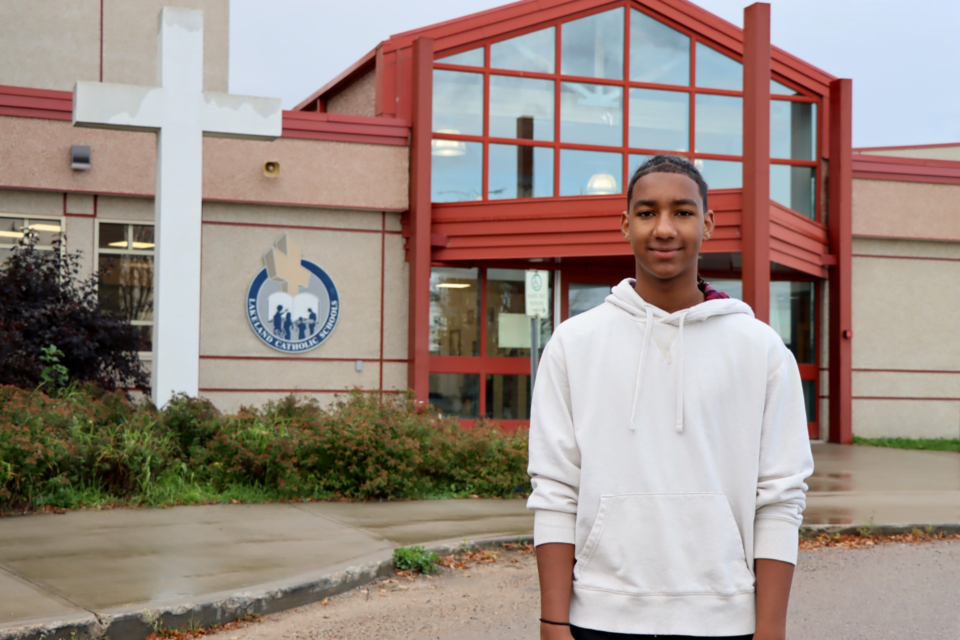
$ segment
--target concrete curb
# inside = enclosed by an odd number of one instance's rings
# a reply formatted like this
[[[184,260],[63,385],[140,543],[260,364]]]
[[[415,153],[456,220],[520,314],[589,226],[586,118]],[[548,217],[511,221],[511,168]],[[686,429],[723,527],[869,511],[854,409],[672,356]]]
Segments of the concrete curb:
[[[89,613],[79,616],[44,620],[25,625],[0,627],[0,640],[67,640],[93,638],[106,638],[110,640],[145,640],[158,627],[181,629],[197,625],[204,627],[231,622],[250,614],[266,615],[310,604],[393,574],[392,555],[386,558],[372,559],[332,571],[254,586],[238,591],[204,595],[194,599],[165,603],[149,603],[144,606],[110,610],[100,613]],[[532,535],[453,541],[431,542],[428,549],[442,555],[449,555],[466,547],[471,550],[496,548],[506,543],[532,543]],[[886,536],[909,533],[917,529],[932,533],[960,534],[960,524],[949,523],[933,525],[916,524],[898,525],[876,525],[870,528],[873,534]],[[812,537],[822,533],[848,535],[856,535],[868,525],[806,525],[801,527],[801,536]]]
[[[388,558],[363,562],[334,571],[253,586],[238,591],[204,595],[197,598],[166,603],[148,603],[142,606],[88,613],[74,617],[41,620],[23,625],[0,627],[0,640],[78,640],[90,638],[103,638],[111,640],[145,640],[156,628],[183,629],[192,626],[206,627],[232,622],[251,614],[262,616],[310,604],[366,584],[376,579],[393,575],[392,553]],[[471,550],[488,549],[515,542],[532,543],[532,535],[442,542],[432,543],[428,549],[442,555],[450,555],[466,546]]]

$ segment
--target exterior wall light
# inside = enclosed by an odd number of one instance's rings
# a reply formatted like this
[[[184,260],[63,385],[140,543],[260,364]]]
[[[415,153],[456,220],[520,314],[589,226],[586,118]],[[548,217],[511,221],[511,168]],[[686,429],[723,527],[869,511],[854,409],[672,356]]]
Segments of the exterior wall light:
[[[606,173],[593,174],[589,180],[586,189],[586,194],[595,195],[615,194],[619,192],[616,179],[613,175]]]
[[[72,145],[70,149],[71,169],[79,171],[87,171],[91,169],[91,147],[84,145]]]

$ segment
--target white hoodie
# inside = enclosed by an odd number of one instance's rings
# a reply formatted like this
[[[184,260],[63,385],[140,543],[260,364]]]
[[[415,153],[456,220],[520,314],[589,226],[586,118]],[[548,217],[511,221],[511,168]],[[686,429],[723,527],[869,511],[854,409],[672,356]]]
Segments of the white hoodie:
[[[535,512],[534,544],[567,543],[576,545],[570,621],[575,626],[618,633],[708,636],[746,635],[755,631],[755,558],[770,558],[795,564],[807,479],[813,469],[801,383],[795,359],[774,330],[754,318],[748,305],[733,299],[711,300],[670,315],[640,299],[630,278],[618,284],[603,305],[563,322],[544,349],[533,396],[528,469],[534,488],[526,506]]]

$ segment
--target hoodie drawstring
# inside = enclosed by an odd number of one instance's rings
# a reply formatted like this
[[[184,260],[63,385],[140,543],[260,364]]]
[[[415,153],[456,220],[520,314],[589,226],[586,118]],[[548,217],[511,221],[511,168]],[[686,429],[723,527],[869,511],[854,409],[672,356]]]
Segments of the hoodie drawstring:
[[[683,370],[684,350],[683,332],[686,312],[680,314],[679,323],[679,347],[678,366],[677,389],[676,420],[675,428],[678,433],[682,433],[684,424],[683,405],[684,394],[683,396],[684,380]]]
[[[647,313],[646,317],[644,335],[641,348],[640,359],[638,367],[635,391],[631,413],[631,419],[630,426],[631,430],[635,431],[636,417],[637,406],[641,390],[642,378],[644,362],[649,343],[652,333],[654,318],[651,307],[648,304],[646,308]]]
[[[648,305],[643,341],[641,347],[640,359],[638,367],[635,391],[631,413],[630,427],[632,431],[636,430],[637,415],[636,415],[642,384],[644,363],[652,333],[654,318],[652,310]],[[684,379],[683,369],[684,351],[683,331],[687,312],[685,311],[679,317],[679,325],[678,329],[679,347],[677,382],[676,411],[675,431],[682,434],[684,426],[683,395]]]

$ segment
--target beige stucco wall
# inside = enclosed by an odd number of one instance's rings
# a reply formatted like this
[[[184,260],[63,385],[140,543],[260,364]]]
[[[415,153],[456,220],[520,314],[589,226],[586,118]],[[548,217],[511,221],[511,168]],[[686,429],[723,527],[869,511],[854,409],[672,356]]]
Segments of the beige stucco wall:
[[[928,242],[855,238],[853,249],[853,358],[854,434],[868,437],[896,436],[907,437],[957,437],[960,432],[960,341],[957,337],[960,313],[960,242]]]
[[[408,207],[409,153],[408,147],[319,141],[283,138],[271,142],[214,138],[204,138],[204,197],[209,199],[401,211]],[[141,196],[154,194],[155,181],[156,134],[150,133],[72,127],[70,122],[40,119],[0,116],[0,188],[25,189]],[[69,148],[74,144],[91,146],[92,168],[88,171],[73,171],[69,163]],[[280,161],[281,173],[276,179],[263,176],[263,165],[269,161]]]
[[[960,161],[960,144],[955,145],[934,147],[925,147],[906,149],[867,150],[861,152],[867,154],[911,158]]]
[[[100,81],[101,56],[101,0],[0,0],[0,84],[55,90],[71,90],[78,80]],[[146,85],[154,84],[157,79],[157,27],[160,8],[164,5],[204,10],[204,85],[207,90],[226,91],[228,83],[229,37],[229,0],[103,0],[102,64],[104,81]]]
[[[875,236],[905,238],[960,240],[960,185],[870,180],[853,180],[853,232],[855,236]]]
[[[364,116],[376,116],[376,75],[374,71],[370,71],[341,92],[336,95],[327,102],[327,112],[331,113]]]

